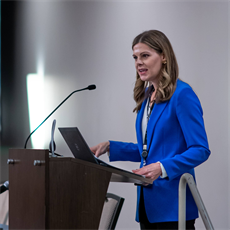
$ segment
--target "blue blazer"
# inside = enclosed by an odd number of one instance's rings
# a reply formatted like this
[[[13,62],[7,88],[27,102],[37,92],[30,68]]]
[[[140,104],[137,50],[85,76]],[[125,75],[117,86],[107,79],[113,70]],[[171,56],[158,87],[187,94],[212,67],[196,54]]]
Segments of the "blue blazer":
[[[148,164],[154,163],[160,161],[163,165],[167,173],[168,177],[164,178],[159,178],[153,182],[153,184],[143,188],[144,203],[148,220],[152,223],[159,222],[178,221],[178,188],[181,175],[185,173],[190,173],[195,177],[194,172],[194,168],[208,159],[210,152],[204,125],[203,117],[203,113],[200,102],[198,98],[190,86],[184,82],[178,79],[176,89],[170,100],[155,105],[149,120],[147,128],[147,148],[149,152],[146,162]],[[128,161],[141,162],[140,167],[144,166],[141,154],[143,149],[142,126],[142,119],[147,101],[145,99],[140,110],[137,115],[136,122],[136,126],[137,144],[121,142],[110,141],[110,161]],[[198,216],[198,211],[196,205],[189,189],[187,189],[186,212],[186,220],[196,219]],[[137,202],[136,221],[139,221],[140,186],[137,187]]]

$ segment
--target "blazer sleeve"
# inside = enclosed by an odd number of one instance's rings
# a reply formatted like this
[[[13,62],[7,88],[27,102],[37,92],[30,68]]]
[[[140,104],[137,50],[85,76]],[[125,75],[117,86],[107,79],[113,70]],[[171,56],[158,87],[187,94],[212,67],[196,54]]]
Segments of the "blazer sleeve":
[[[161,161],[168,175],[169,180],[173,179],[190,170],[207,160],[210,154],[207,137],[205,130],[203,118],[203,113],[200,102],[198,98],[192,89],[189,87],[184,89],[177,95],[176,102],[176,113],[181,129],[183,133],[187,148],[183,153],[177,153],[173,158],[166,158]]]
[[[140,154],[139,152],[138,145],[133,143],[120,142],[116,141],[110,141],[110,157],[109,155],[110,161],[127,161],[140,162],[141,160]]]

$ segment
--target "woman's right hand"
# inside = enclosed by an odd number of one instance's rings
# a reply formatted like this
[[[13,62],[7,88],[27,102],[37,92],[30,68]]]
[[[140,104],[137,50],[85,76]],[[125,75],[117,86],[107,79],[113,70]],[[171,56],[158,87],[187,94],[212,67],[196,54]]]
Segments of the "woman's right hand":
[[[108,140],[107,142],[103,142],[95,146],[90,148],[92,152],[93,152],[96,157],[98,157],[105,153],[109,151],[110,143]]]

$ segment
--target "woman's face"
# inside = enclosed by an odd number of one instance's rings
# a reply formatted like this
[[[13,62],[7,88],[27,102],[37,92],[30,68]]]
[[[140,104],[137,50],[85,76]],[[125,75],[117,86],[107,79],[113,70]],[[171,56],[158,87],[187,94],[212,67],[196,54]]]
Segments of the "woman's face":
[[[152,84],[156,87],[158,83],[161,73],[162,64],[165,60],[165,58],[163,54],[158,54],[155,50],[151,48],[147,45],[143,43],[137,43],[133,48],[133,57],[135,60],[135,67],[142,81],[147,81],[152,82]]]

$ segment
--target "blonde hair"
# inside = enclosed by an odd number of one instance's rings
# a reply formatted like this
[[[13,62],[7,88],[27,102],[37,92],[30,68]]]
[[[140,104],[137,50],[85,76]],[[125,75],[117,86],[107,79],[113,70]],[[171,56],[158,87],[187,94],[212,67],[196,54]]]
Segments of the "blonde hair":
[[[166,59],[167,63],[162,65],[162,74],[158,86],[156,93],[156,103],[158,103],[169,100],[172,96],[176,88],[176,84],[179,74],[179,70],[175,54],[172,47],[170,42],[166,36],[161,32],[157,30],[149,30],[151,31],[146,31],[138,35],[133,41],[132,46],[132,50],[135,45],[139,43],[143,43],[147,45],[151,48],[155,50],[159,54],[163,53]],[[146,91],[147,86],[148,88],[148,83],[141,80],[139,75],[137,71],[136,76],[136,80],[134,90],[134,99],[136,103],[136,107],[134,108],[133,112],[137,112],[141,109],[141,105],[148,95],[148,90]]]

